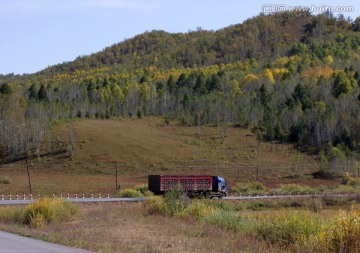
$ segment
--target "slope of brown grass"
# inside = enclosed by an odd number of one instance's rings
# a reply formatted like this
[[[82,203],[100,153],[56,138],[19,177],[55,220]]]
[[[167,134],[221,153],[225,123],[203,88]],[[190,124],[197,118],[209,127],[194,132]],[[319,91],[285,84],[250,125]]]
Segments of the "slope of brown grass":
[[[42,158],[30,161],[30,171],[34,193],[68,192],[103,193],[115,193],[115,163],[117,163],[121,188],[130,187],[137,184],[146,183],[148,174],[208,174],[225,176],[231,186],[236,182],[254,181],[256,177],[256,169],[259,164],[259,180],[269,186],[275,186],[280,183],[295,182],[317,185],[321,182],[306,177],[306,173],[319,169],[314,157],[297,152],[290,144],[272,144],[265,142],[258,142],[250,130],[228,127],[224,138],[224,129],[210,126],[201,127],[200,135],[195,134],[195,127],[182,127],[174,124],[165,125],[162,119],[156,118],[141,119],[86,120],[60,124],[53,129],[53,138],[65,142],[69,139],[71,124],[73,124],[75,145],[75,156],[71,159],[63,155]],[[28,191],[28,184],[25,163],[19,162],[4,166],[0,170],[2,175],[8,175],[13,183],[6,185],[0,185],[0,193]]]

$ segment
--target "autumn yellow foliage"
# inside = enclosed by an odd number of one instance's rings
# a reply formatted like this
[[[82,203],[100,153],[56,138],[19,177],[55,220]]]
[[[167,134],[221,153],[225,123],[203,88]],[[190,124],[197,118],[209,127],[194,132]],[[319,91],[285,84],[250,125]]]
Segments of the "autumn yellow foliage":
[[[274,78],[273,73],[270,69],[266,68],[265,70],[264,68],[263,74],[263,78],[269,82],[271,83],[269,84],[274,84],[275,82]]]
[[[241,80],[245,83],[253,83],[258,81],[259,79],[259,77],[257,75],[253,74],[249,74],[247,75]]]
[[[348,253],[355,252],[359,252],[360,246],[360,211],[353,208],[351,211],[341,211],[337,217],[328,225],[323,227],[319,234],[316,235],[316,237],[312,238],[311,242],[314,246],[314,248],[323,252],[343,252]]]
[[[332,68],[328,66],[323,66],[325,67],[316,67],[312,69],[307,70],[303,72],[302,71],[301,77],[308,79],[316,79],[321,77],[321,76],[326,79],[329,79],[333,73],[334,72]]]

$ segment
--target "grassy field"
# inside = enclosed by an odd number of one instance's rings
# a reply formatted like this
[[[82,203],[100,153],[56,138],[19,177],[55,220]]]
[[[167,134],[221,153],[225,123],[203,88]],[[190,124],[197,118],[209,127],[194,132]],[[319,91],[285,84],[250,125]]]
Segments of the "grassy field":
[[[63,192],[91,194],[90,192],[115,195],[115,163],[119,172],[119,182],[122,189],[136,185],[146,183],[148,174],[203,174],[220,175],[226,178],[230,187],[239,182],[250,182],[256,180],[256,168],[259,167],[259,181],[271,188],[285,183],[298,183],[314,186],[334,184],[332,181],[316,180],[307,174],[317,170],[319,166],[315,156],[300,153],[289,144],[259,142],[250,130],[238,128],[228,127],[224,136],[224,130],[214,126],[205,126],[201,128],[200,135],[196,135],[194,127],[183,127],[176,124],[165,125],[163,118],[128,119],[99,120],[84,120],[61,123],[54,127],[51,137],[52,142],[67,143],[73,128],[75,155],[70,158],[67,154],[38,158],[30,161],[30,172],[34,194],[42,193]],[[10,192],[28,192],[28,181],[24,160],[13,164],[2,165],[0,169],[0,175],[8,176],[11,180],[11,184],[0,184],[0,192],[6,194]],[[43,148],[46,153],[50,142],[46,141]]]
[[[150,208],[155,203],[112,203],[80,204],[76,205],[77,212],[70,220],[54,221],[40,227],[12,222],[11,213],[18,214],[23,207],[0,207],[0,229],[48,241],[97,252],[140,252],[144,253],[183,252],[255,252],[261,253],[270,252],[324,252],[323,249],[317,250],[317,242],[313,236],[321,236],[321,230],[343,215],[347,231],[352,232],[351,237],[352,243],[358,243],[360,236],[359,232],[360,212],[353,213],[352,223],[347,221],[349,212],[339,212],[341,208],[359,210],[359,200],[337,200],[336,205],[325,207],[323,200],[281,200],[240,202],[210,201],[193,201],[188,208],[176,211],[173,215],[164,215]],[[314,243],[310,245],[302,236],[308,236]],[[345,242],[346,237],[340,237]]]

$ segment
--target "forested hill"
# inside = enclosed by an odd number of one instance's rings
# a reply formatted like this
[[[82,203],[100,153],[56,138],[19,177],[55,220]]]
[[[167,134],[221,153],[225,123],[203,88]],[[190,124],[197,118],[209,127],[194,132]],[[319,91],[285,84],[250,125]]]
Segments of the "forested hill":
[[[306,12],[284,12],[271,15],[260,15],[242,23],[216,31],[200,30],[183,34],[171,34],[160,31],[147,32],[113,46],[93,55],[81,57],[72,62],[60,64],[31,75],[17,76],[0,76],[0,157],[3,161],[30,155],[44,153],[44,140],[48,139],[47,130],[51,123],[68,118],[105,118],[129,116],[140,117],[153,115],[164,117],[166,123],[173,121],[200,128],[204,124],[216,124],[226,137],[226,127],[233,126],[248,127],[263,140],[271,141],[292,142],[300,148],[318,153],[325,168],[341,169],[356,165],[360,149],[360,17],[353,21],[340,16],[335,17],[330,13],[313,16]],[[52,145],[47,145],[49,150],[53,150]]]
[[[292,45],[297,42],[303,41],[311,37],[315,37],[318,29],[317,24],[323,21],[313,17],[307,12],[297,13],[284,13],[266,16],[262,15],[248,20],[241,24],[235,25],[216,31],[208,31],[200,29],[194,32],[173,34],[162,31],[155,31],[147,32],[107,48],[101,52],[93,54],[90,56],[78,57],[74,62],[61,64],[45,69],[41,74],[68,73],[77,70],[86,70],[115,65],[130,70],[143,67],[152,66],[162,69],[185,67],[204,66],[232,63],[250,58],[272,58],[287,55]],[[323,34],[329,34],[335,30],[325,25]]]
[[[292,15],[290,12],[285,14],[268,16],[262,15],[248,20],[242,24],[236,25],[217,31],[207,31],[199,29],[193,32],[172,34],[162,31],[157,31],[147,32],[125,41],[107,48],[103,51],[89,56],[81,57],[71,63],[60,64],[45,70],[41,73],[49,73],[70,72],[76,70],[87,70],[106,66],[121,65],[122,67],[133,68],[145,67],[150,65],[161,69],[185,67],[203,66],[207,66],[215,64],[230,63],[249,58],[256,58],[273,57],[277,55],[285,55],[290,48],[291,45],[305,38],[313,32],[311,24],[312,18],[307,12],[300,15]]]

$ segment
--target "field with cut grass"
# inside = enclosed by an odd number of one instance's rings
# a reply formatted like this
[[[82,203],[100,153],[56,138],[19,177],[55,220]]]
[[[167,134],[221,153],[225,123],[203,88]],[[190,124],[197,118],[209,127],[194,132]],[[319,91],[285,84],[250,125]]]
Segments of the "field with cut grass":
[[[53,128],[51,136],[52,143],[57,142],[68,148],[71,129],[73,129],[74,143],[74,155],[71,157],[66,153],[30,160],[30,171],[33,194],[58,192],[83,193],[88,194],[94,192],[115,194],[115,163],[117,165],[121,190],[139,184],[147,183],[147,174],[202,174],[221,175],[227,180],[230,187],[239,182],[251,182],[256,180],[256,168],[259,167],[259,181],[271,188],[285,183],[300,183],[314,186],[334,184],[332,181],[319,180],[313,179],[310,173],[319,169],[316,157],[298,152],[292,145],[257,141],[256,136],[248,129],[229,127],[225,129],[214,126],[202,126],[198,135],[194,127],[184,127],[174,123],[166,125],[162,118],[128,119],[130,118],[106,120],[83,120],[60,123]],[[0,174],[9,177],[11,184],[0,184],[0,193],[28,192],[28,183],[25,160],[14,163],[0,166]],[[49,139],[43,146],[45,152],[50,144]]]

